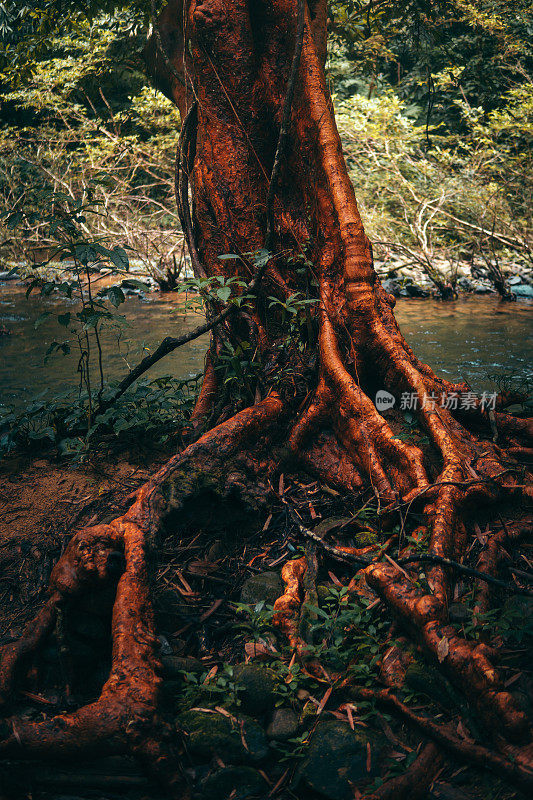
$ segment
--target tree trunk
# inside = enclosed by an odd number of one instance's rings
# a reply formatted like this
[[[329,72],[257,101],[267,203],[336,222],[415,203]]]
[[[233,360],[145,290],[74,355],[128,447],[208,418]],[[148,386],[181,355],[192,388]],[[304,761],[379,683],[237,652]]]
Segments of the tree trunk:
[[[8,702],[16,676],[23,678],[34,655],[54,625],[58,608],[93,587],[109,583],[109,565],[122,552],[126,566],[117,586],[113,612],[113,667],[97,703],[39,723],[20,720],[5,730],[1,751],[16,756],[97,752],[135,752],[177,796],[182,796],[169,732],[158,716],[159,667],[149,589],[148,562],[166,518],[179,515],[206,475],[221,500],[233,495],[257,509],[276,498],[269,488],[284,469],[306,471],[347,495],[369,484],[384,514],[403,523],[412,511],[417,513],[416,537],[427,544],[429,590],[420,589],[415,562],[406,567],[377,560],[363,568],[368,585],[391,608],[410,637],[469,699],[486,725],[494,729],[493,750],[470,744],[413,713],[385,691],[351,686],[350,691],[400,713],[445,751],[500,771],[519,788],[533,786],[530,724],[497,677],[489,646],[462,639],[446,617],[459,564],[470,547],[477,509],[506,501],[512,518],[531,490],[520,462],[530,454],[531,424],[472,404],[468,409],[446,408],[440,399],[468,389],[440,379],[414,355],[401,334],[393,314],[394,300],[380,285],[347,171],[324,73],[327,16],[325,0],[235,0],[229,4],[217,0],[175,1],[164,8],[147,48],[147,61],[155,83],[177,104],[183,121],[177,180],[178,204],[196,276],[250,282],[265,259],[268,265],[252,297],[212,331],[204,382],[193,417],[199,439],[174,458],[139,491],[135,503],[122,518],[77,533],[53,572],[49,603],[22,640],[4,649],[0,690]],[[381,414],[374,401],[380,389],[399,399],[404,392],[416,400],[418,421],[430,441],[425,449],[401,439],[402,414]],[[222,379],[222,356],[229,349],[256,354],[242,393],[233,393]],[[287,592],[276,605],[279,623],[303,663],[307,655],[297,633],[298,593]],[[504,526],[508,543],[531,532],[531,518]],[[306,567],[284,570],[284,579],[297,588]],[[496,559],[485,559],[480,568],[489,578],[496,572]],[[210,314],[220,313],[224,304],[211,303]],[[401,557],[414,555],[409,546],[402,545]],[[233,282],[234,297],[243,290]]]

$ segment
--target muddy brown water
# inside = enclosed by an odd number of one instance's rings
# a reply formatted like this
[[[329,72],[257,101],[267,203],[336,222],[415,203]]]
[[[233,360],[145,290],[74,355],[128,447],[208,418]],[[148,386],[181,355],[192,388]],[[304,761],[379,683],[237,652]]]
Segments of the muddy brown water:
[[[511,304],[502,303],[494,296],[465,296],[448,304],[432,299],[401,299],[397,301],[396,315],[403,333],[418,356],[443,376],[452,379],[466,378],[475,391],[494,389],[490,375],[509,375],[533,381],[533,301],[521,301]],[[71,355],[54,355],[45,362],[45,354],[52,341],[63,341],[69,334],[54,320],[57,314],[76,311],[76,306],[65,301],[31,295],[27,300],[24,288],[12,282],[0,283],[0,331],[7,328],[9,335],[0,335],[0,406],[19,407],[46,389],[50,396],[78,385],[77,365],[79,357],[75,340],[71,341]],[[152,293],[143,297],[131,296],[119,310],[127,321],[118,334],[114,329],[104,329],[102,338],[107,379],[119,379],[143,356],[143,347],[152,350],[167,335],[179,335],[195,327],[203,319],[200,315],[185,311],[174,294]],[[209,338],[207,334],[169,355],[149,372],[148,376],[172,375],[182,378],[191,377],[202,371],[205,352]],[[36,331],[35,322],[45,309],[53,314]]]

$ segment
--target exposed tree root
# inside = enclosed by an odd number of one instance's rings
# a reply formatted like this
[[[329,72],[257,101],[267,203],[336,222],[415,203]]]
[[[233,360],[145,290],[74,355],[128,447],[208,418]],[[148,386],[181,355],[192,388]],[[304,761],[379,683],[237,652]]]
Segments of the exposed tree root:
[[[402,775],[388,781],[373,794],[368,796],[368,800],[415,800],[426,797],[429,787],[442,765],[444,759],[436,746],[432,743],[428,743],[423,748],[410,768]]]
[[[479,570],[492,576],[496,575],[499,563],[507,557],[503,547],[516,544],[524,536],[533,532],[533,517],[529,516],[517,522],[508,524],[497,533],[491,536],[485,550],[481,553],[478,565]],[[490,583],[479,582],[476,600],[476,608],[483,613],[489,610],[491,597],[490,592]]]
[[[300,655],[305,653],[305,645],[300,632],[300,608],[303,600],[302,581],[307,569],[307,561],[305,557],[286,562],[282,570],[282,578],[285,584],[285,592],[275,603],[275,623],[286,635],[291,649]]]
[[[389,605],[430,657],[436,661],[455,684],[471,699],[486,722],[514,740],[522,740],[531,733],[526,715],[517,709],[510,694],[504,690],[490,659],[491,651],[485,644],[476,644],[460,638],[453,627],[445,623],[446,609],[433,594],[424,594],[396,568],[389,564],[378,564],[367,568],[367,581]]]
[[[82,531],[72,539],[65,553],[56,566],[51,579],[51,599],[45,608],[48,613],[48,628],[59,606],[96,584],[108,581],[114,554],[124,552],[125,569],[118,583],[113,610],[113,661],[110,674],[98,701],[69,714],[64,714],[38,723],[12,719],[6,721],[0,748],[3,753],[17,757],[21,755],[37,757],[137,752],[150,760],[151,768],[156,772],[163,772],[165,758],[162,731],[156,712],[161,670],[156,654],[156,641],[149,592],[146,538],[136,524],[120,518],[107,526],[100,526]],[[2,672],[7,689],[14,678],[23,653],[20,648],[16,656],[13,648],[2,656]]]
[[[0,753],[5,756],[20,757],[66,756],[129,753],[136,756],[143,764],[171,793],[181,797],[181,789],[175,788],[179,777],[176,763],[167,747],[169,736],[158,714],[161,672],[150,597],[149,565],[157,532],[163,518],[201,491],[222,489],[227,497],[244,494],[250,504],[255,488],[247,488],[236,465],[249,471],[253,462],[246,463],[246,452],[240,452],[252,438],[259,441],[280,414],[283,407],[277,398],[271,397],[252,409],[247,409],[209,433],[172,460],[137,493],[137,500],[126,515],[108,524],[85,529],[74,536],[53,571],[50,584],[51,598],[19,642],[5,647],[0,655],[3,697],[10,700],[17,674],[21,677],[53,626],[58,608],[96,586],[105,586],[116,573],[118,561],[124,560],[123,572],[118,582],[113,608],[112,629],[113,650],[111,671],[98,700],[69,714],[64,714],[39,722],[30,722],[14,718],[4,721],[0,742]],[[235,465],[234,471],[227,471],[232,458]]]
[[[430,738],[444,750],[458,759],[474,765],[482,769],[488,769],[505,778],[515,787],[527,793],[533,785],[533,773],[530,752],[524,753],[521,758],[508,758],[477,744],[459,738],[443,726],[437,724],[417,714],[410,709],[387,690],[377,691],[362,687],[352,687],[352,697],[364,700],[372,700],[380,707],[398,715],[422,732],[426,736]]]

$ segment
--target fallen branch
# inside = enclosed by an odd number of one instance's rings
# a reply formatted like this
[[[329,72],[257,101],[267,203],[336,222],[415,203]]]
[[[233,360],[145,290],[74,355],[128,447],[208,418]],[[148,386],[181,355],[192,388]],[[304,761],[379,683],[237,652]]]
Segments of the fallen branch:
[[[183,345],[198,338],[202,335],[221,323],[239,308],[236,304],[230,303],[214,318],[198,326],[193,330],[179,337],[166,337],[152,354],[147,356],[132,369],[120,383],[112,396],[101,403],[96,410],[95,415],[104,413],[136,380],[156,363],[171,352]],[[267,261],[260,268],[252,281],[245,290],[245,293],[255,294],[264,273],[269,262]]]
[[[516,594],[520,594],[533,597],[533,591],[493,577],[476,569],[463,565],[458,562],[448,559],[444,557],[430,554],[419,554],[405,557],[398,561],[398,564],[402,566],[412,563],[427,563],[436,564],[449,567],[460,573],[480,580]]]
[[[460,573],[477,579],[493,585],[512,593],[533,597],[533,591],[499,579],[473,568],[463,565],[456,561],[440,556],[432,554],[417,554],[398,559],[394,564],[401,567],[414,563],[429,563],[448,567]],[[296,525],[300,533],[318,544],[332,556],[337,559],[353,563],[357,563],[363,566],[369,566],[378,562],[378,558],[370,559],[348,553],[326,542],[313,531],[304,526],[294,510],[284,497],[280,497],[281,502],[287,507],[289,514]]]

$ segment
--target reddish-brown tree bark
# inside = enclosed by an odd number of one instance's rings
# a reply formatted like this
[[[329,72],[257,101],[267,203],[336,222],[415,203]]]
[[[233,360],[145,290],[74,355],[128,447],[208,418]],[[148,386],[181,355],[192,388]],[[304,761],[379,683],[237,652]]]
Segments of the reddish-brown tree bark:
[[[140,490],[132,507],[122,518],[77,533],[53,572],[50,601],[27,636],[3,652],[0,691],[6,701],[54,622],[55,609],[80,593],[109,581],[109,554],[122,552],[126,566],[117,587],[113,613],[113,668],[98,702],[39,724],[17,720],[6,723],[0,751],[18,756],[86,752],[135,752],[171,789],[177,779],[170,738],[157,713],[160,668],[156,654],[147,565],[165,517],[178,514],[187,498],[198,491],[198,475],[208,474],[221,499],[232,494],[257,507],[268,495],[268,479],[288,466],[310,472],[347,494],[369,483],[383,508],[415,510],[424,518],[417,532],[433,555],[460,561],[468,548],[477,508],[509,500],[515,510],[529,496],[528,475],[519,464],[531,441],[531,424],[496,413],[492,418],[478,406],[458,413],[428,402],[425,398],[467,388],[442,380],[417,359],[400,332],[393,313],[394,299],[380,286],[346,166],[324,73],[326,46],[326,0],[299,3],[295,0],[173,0],[162,12],[146,52],[153,80],[175,102],[184,121],[177,184],[178,203],[196,274],[252,280],[257,267],[251,254],[269,245],[269,263],[256,293],[243,312],[234,312],[213,330],[204,383],[193,417],[201,437],[173,459]],[[460,639],[446,617],[455,575],[440,563],[429,569],[431,593],[424,595],[400,568],[379,561],[366,569],[367,584],[391,607],[407,632],[456,686],[469,695],[482,719],[494,729],[494,755],[486,766],[503,769],[522,788],[533,785],[530,724],[499,680],[489,647]],[[248,404],[227,394],[215,368],[225,342],[238,343],[250,342],[260,365]],[[414,393],[418,400],[418,420],[431,442],[427,452],[401,439],[372,401],[377,390]],[[288,589],[277,604],[278,622],[304,660],[294,622],[305,563],[293,562],[283,570]],[[295,292],[315,299],[298,343],[292,345],[273,297],[283,302]],[[425,734],[451,753],[482,763],[486,750],[462,743],[408,711]],[[381,689],[375,697],[401,714],[403,706]],[[495,544],[480,567],[489,573],[496,568]],[[286,102],[292,66],[296,69],[292,102]],[[287,137],[279,136],[286,111],[290,111]],[[531,520],[519,524],[520,536],[531,531]],[[444,659],[439,644],[445,639],[450,643]],[[241,257],[220,260],[228,252]]]

